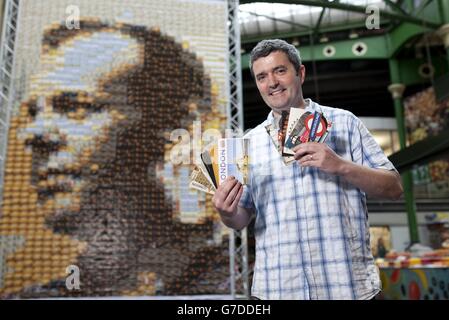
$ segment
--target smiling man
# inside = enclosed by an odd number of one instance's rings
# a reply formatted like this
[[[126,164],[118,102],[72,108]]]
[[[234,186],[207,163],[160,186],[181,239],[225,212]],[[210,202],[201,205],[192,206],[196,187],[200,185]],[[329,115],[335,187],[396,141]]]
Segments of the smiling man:
[[[290,107],[294,106],[303,108],[305,103],[302,97],[302,85],[304,81],[305,73],[305,65],[293,66],[289,60],[287,55],[281,51],[276,51],[267,56],[259,58],[256,62],[251,71],[256,80],[259,91],[266,104],[271,107],[274,112],[279,115],[284,111],[289,111]],[[254,76],[254,68],[259,72]]]
[[[366,203],[366,195],[394,199],[401,197],[402,189],[399,175],[361,121],[348,111],[322,106],[312,100],[303,98],[302,87],[305,76],[305,68],[295,47],[282,40],[263,40],[251,51],[250,68],[263,100],[272,109],[266,121],[249,132],[246,137],[250,139],[251,176],[249,184],[245,188],[235,179],[231,177],[221,184],[214,195],[213,202],[225,224],[236,229],[242,229],[249,224],[251,215],[255,214],[256,257],[252,290],[253,296],[260,299],[372,299],[380,292],[381,284],[370,248]],[[311,112],[320,111],[333,123],[327,143],[304,143],[294,148],[296,163],[286,166],[265,129],[270,124],[283,130],[283,126],[277,126],[282,115],[292,108],[301,108]]]

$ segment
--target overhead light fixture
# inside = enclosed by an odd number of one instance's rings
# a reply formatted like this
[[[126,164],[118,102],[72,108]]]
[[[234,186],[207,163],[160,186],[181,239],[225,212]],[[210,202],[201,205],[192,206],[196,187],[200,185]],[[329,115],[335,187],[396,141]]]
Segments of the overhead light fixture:
[[[355,39],[359,37],[359,34],[353,30],[352,30],[349,35],[350,40],[351,39]]]
[[[319,40],[320,43],[325,43],[329,41],[329,39],[326,35],[322,35]]]

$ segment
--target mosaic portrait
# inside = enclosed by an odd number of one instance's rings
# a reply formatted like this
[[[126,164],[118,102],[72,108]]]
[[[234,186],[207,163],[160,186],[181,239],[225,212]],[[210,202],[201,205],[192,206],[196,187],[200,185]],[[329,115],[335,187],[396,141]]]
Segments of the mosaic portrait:
[[[207,127],[221,129],[225,119],[218,107],[219,89],[204,66],[204,61],[182,43],[156,26],[107,21],[96,18],[81,18],[79,29],[68,29],[64,23],[49,23],[43,32],[38,65],[28,78],[27,91],[10,123],[9,135],[0,223],[1,258],[0,281],[0,297],[167,295],[229,293],[229,263],[227,234],[206,197],[188,189],[188,174],[191,166],[171,164],[168,157],[174,142],[169,140],[169,132],[180,128],[192,133],[192,123],[199,120]],[[80,290],[68,290],[66,285],[67,267],[72,265],[79,267]],[[188,223],[183,218],[190,210],[194,216]]]

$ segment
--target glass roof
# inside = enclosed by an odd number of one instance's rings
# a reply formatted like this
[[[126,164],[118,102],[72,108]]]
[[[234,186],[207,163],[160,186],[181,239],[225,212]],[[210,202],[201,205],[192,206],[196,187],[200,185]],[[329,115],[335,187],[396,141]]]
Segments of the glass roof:
[[[280,32],[305,31],[315,28],[320,18],[323,8],[319,6],[296,5],[277,3],[255,2],[254,3],[242,4],[239,7],[240,32],[242,37],[258,36]],[[321,19],[320,28],[359,22],[363,22],[366,18],[366,14],[350,11],[326,8]],[[384,1],[376,0],[340,0],[339,3],[355,5],[365,8],[370,5],[374,5],[381,10],[391,11],[390,7],[386,5]],[[396,3],[396,0],[391,1]]]

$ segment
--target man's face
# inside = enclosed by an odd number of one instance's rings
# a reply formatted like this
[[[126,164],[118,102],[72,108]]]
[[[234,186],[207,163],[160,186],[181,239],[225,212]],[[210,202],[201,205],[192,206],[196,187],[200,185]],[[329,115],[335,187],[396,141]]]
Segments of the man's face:
[[[39,178],[33,182],[44,197],[54,196],[57,208],[68,208],[76,202],[82,189],[88,181],[89,174],[96,172],[100,164],[90,162],[91,156],[107,139],[109,129],[119,121],[125,119],[124,115],[116,110],[114,104],[126,104],[126,88],[117,88],[115,93],[108,92],[103,86],[106,82],[123,71],[141,62],[143,54],[141,45],[134,39],[113,30],[103,30],[89,34],[83,34],[65,42],[55,50],[50,50],[41,57],[42,70],[31,78],[30,99],[26,102],[33,120],[19,134],[19,138],[27,140],[33,147],[33,176]]]
[[[258,89],[264,101],[274,112],[280,114],[283,110],[287,111],[292,107],[302,107],[303,99],[301,86],[304,81],[305,72],[305,68],[302,64],[298,73],[283,51],[275,51],[267,56],[257,59],[253,64],[253,69]]]

